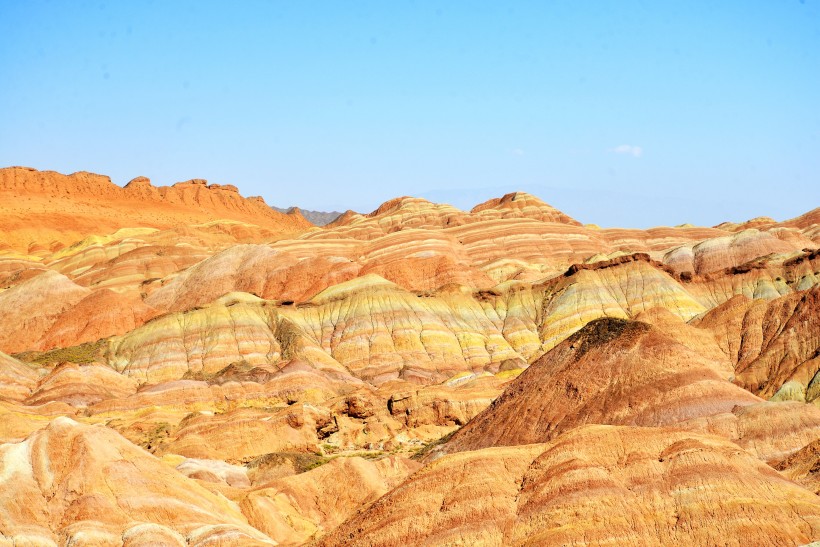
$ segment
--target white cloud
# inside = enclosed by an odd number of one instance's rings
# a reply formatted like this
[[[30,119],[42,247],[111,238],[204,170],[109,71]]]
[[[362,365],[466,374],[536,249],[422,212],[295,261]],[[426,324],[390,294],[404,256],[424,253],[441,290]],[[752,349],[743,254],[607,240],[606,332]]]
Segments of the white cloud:
[[[638,158],[642,156],[643,150],[641,146],[633,145],[621,144],[609,150],[619,154],[628,154],[634,157]]]
[[[512,150],[511,151],[512,154],[517,156],[521,156],[525,155],[525,151],[523,149],[519,148],[516,148]]]

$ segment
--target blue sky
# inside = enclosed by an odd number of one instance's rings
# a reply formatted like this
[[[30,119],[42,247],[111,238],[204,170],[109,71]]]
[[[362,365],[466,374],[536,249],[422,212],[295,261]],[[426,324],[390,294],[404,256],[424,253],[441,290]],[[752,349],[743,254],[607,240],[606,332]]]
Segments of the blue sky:
[[[243,195],[262,195],[269,204],[313,209],[369,211],[396,195],[418,195],[464,208],[509,191],[527,190],[584,222],[637,227],[688,222],[705,225],[766,215],[785,220],[820,205],[820,0],[688,2],[242,2],[232,7],[223,2],[46,2],[6,0],[0,6],[0,166],[23,165],[66,172],[85,170],[109,175],[118,185],[143,174],[159,185],[195,178],[238,185]]]

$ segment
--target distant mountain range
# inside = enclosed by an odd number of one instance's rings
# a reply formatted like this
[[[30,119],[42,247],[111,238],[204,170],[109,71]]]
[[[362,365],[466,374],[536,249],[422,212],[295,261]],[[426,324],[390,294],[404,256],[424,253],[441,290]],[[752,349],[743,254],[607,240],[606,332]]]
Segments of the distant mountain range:
[[[272,206],[272,209],[279,212],[287,214],[291,213],[295,210],[297,210],[301,213],[303,217],[312,223],[317,226],[324,226],[336,220],[342,213],[335,211],[329,212],[305,210],[297,207],[283,208]]]

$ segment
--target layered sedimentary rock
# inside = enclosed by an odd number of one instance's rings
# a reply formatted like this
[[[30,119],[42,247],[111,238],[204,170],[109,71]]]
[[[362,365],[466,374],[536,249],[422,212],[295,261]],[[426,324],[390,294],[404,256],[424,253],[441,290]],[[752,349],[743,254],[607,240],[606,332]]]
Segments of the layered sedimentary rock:
[[[41,349],[40,340],[64,311],[68,310],[92,293],[89,289],[78,286],[66,277],[54,271],[47,271],[0,294],[0,349],[9,353],[19,352],[29,349]]]
[[[229,295],[227,299],[202,309],[162,316],[124,336],[111,340],[108,362],[121,372],[153,383],[181,378],[188,373],[215,374],[232,363],[242,361],[254,366],[287,361],[296,348],[308,354],[312,342],[274,307],[253,301],[250,295],[235,298]],[[342,375],[347,372],[338,362],[317,348],[312,362],[316,367],[337,371]]]
[[[185,375],[189,377],[209,378],[206,380],[186,379],[144,384],[133,394],[125,397],[98,402],[90,408],[93,413],[120,414],[137,413],[145,407],[166,408],[186,414],[203,410],[222,412],[242,406],[253,408],[264,408],[269,410],[298,402],[317,404],[362,388],[364,384],[352,377],[332,377],[300,361],[290,361],[282,367],[242,365],[251,369],[251,374],[262,374],[262,377],[239,379],[226,378],[221,371],[213,375],[201,374]],[[225,369],[230,369],[235,365],[230,365]]]
[[[38,381],[36,386],[26,400],[26,404],[33,406],[41,405],[52,402],[61,402],[76,407],[85,407],[101,401],[127,397],[137,390],[137,380],[119,374],[108,366],[98,364],[80,365],[72,363],[64,363],[59,365]]]
[[[191,417],[182,424],[176,434],[163,445],[161,451],[193,458],[213,458],[223,460],[239,460],[276,452],[317,452],[319,439],[316,432],[333,422],[328,410],[305,403],[282,408],[272,412],[261,409],[239,409],[220,414],[205,414]]]
[[[719,435],[732,441],[764,461],[771,463],[776,462],[788,457],[820,437],[820,407],[791,401],[786,402],[765,402],[742,406],[735,406],[731,411],[685,421],[677,424],[680,428]]]
[[[773,254],[786,254],[807,247],[813,246],[812,240],[798,233],[789,230],[769,231],[762,232],[756,229],[749,229],[733,234],[709,239],[676,248],[667,252],[663,258],[663,262],[679,272],[687,272],[702,275],[733,267],[739,266],[757,258]]]
[[[524,192],[514,192],[498,198],[491,199],[474,207],[470,212],[475,216],[483,220],[490,220],[500,218],[528,218],[548,222],[568,224],[580,226],[579,222],[564,213],[545,203],[536,197]]]
[[[420,378],[420,384],[442,381],[459,372],[489,369],[497,371],[503,361],[519,357],[502,332],[501,325],[484,314],[478,302],[460,291],[427,296],[410,293],[376,276],[371,275],[327,289],[289,316],[356,376],[377,383],[396,378]]]
[[[704,306],[691,296],[682,285],[645,255],[638,254],[592,264],[571,267],[564,275],[543,283],[544,320],[539,330],[543,350],[547,350],[592,320],[602,317],[633,318],[639,313],[657,307],[664,307],[685,321],[706,310]]]
[[[10,251],[0,251],[0,293],[28,280],[46,271],[46,267],[41,262],[41,258]]]
[[[8,207],[35,207],[26,200],[43,198],[55,202],[42,210],[62,206],[81,216],[90,211],[115,218],[116,226],[103,219],[70,243],[67,236],[46,245],[44,235],[22,252],[6,250],[0,260],[0,279],[9,291],[46,270],[58,271],[79,286],[95,291],[111,289],[102,306],[90,301],[67,317],[72,324],[53,336],[37,328],[24,334],[28,350],[71,345],[124,333],[163,311],[182,311],[206,305],[230,291],[241,291],[281,302],[306,302],[329,287],[374,273],[412,292],[433,292],[454,284],[478,291],[500,291],[512,280],[542,285],[548,279],[556,280],[573,265],[602,266],[640,252],[656,267],[626,281],[599,273],[607,279],[591,281],[589,297],[568,292],[569,297],[629,318],[641,304],[641,287],[646,283],[648,304],[674,306],[685,320],[740,293],[755,298],[773,298],[816,285],[819,258],[805,259],[803,249],[814,245],[808,220],[777,224],[758,223],[738,233],[736,226],[657,228],[648,230],[600,229],[584,226],[533,196],[519,192],[483,203],[468,212],[414,198],[391,199],[369,215],[346,214],[326,229],[312,228],[297,214],[283,216],[237,194],[234,189],[196,181],[158,189],[141,179],[121,189],[103,177],[89,174],[63,175],[13,168],[4,170],[0,189],[10,194],[27,192],[22,199],[8,199]],[[124,321],[88,325],[90,307],[111,309]],[[543,333],[542,352],[564,337],[564,319],[558,319],[555,333]],[[34,216],[28,219],[72,232],[74,225],[53,214],[47,218]],[[139,215],[115,214],[119,205],[140,199]],[[569,331],[593,318],[580,307]],[[17,346],[0,345],[1,350],[16,352]],[[611,291],[617,303],[609,302],[605,291]],[[17,331],[6,335],[18,339]]]
[[[396,198],[366,216],[348,212],[326,228],[310,227],[297,209],[283,216],[231,188],[195,181],[158,189],[142,178],[122,188],[91,174],[61,175],[14,169],[0,173],[0,444],[0,544],[29,541],[116,544],[231,544],[324,542],[346,544],[622,542],[796,544],[817,539],[817,438],[820,434],[817,285],[820,277],[816,210],[782,224],[767,218],[709,228],[685,226],[636,230],[585,226],[528,193],[509,194],[466,211],[413,198]],[[534,442],[540,444],[440,455],[467,448]],[[138,462],[124,471],[121,459]]]
[[[151,305],[174,311],[205,305],[229,292],[242,291],[264,298],[287,300],[302,300],[331,285],[354,278],[359,274],[359,268],[351,266],[349,262],[329,260],[321,257],[303,260],[296,256],[272,248],[266,245],[239,245],[230,247],[191,267],[151,294],[146,301]]]
[[[790,294],[774,300],[753,300],[739,295],[713,310],[694,324],[713,333],[716,340],[733,363],[736,371],[736,382],[745,388],[766,398],[774,397],[778,400],[794,400],[809,402],[820,399],[820,353],[820,286]]]
[[[77,418],[83,410],[61,402],[53,402],[35,406],[28,405],[23,402],[18,402],[7,400],[0,400],[0,443],[15,442],[22,441],[32,433],[45,427],[53,420],[60,417],[68,417]]]
[[[144,290],[147,284],[173,275],[207,258],[211,252],[206,246],[196,247],[190,244],[162,245],[153,244],[152,237],[129,241],[130,245],[117,245],[117,252],[103,258],[95,256],[95,251],[100,247],[94,246],[72,256],[74,263],[70,264],[67,259],[57,263],[49,263],[49,267],[67,271],[65,275],[72,275],[75,283],[92,288],[108,288],[121,292],[129,289]]]
[[[206,545],[218,541],[223,545],[271,545],[272,541],[248,524],[236,505],[210,492],[130,443],[108,428],[81,425],[67,418],[59,418],[21,443],[0,445],[0,541],[46,545],[86,543],[138,545],[151,544],[176,545]]]
[[[816,250],[808,249],[784,255],[777,255],[758,258],[746,263],[710,274],[689,279],[681,273],[688,291],[707,308],[714,308],[739,295],[752,299],[774,299],[794,292],[806,290],[818,284],[820,280],[820,253]]]
[[[446,236],[462,261],[493,277],[496,282],[514,278],[533,280],[555,272],[571,264],[596,256],[610,257],[621,252],[646,252],[670,265],[677,271],[697,275],[737,266],[758,257],[775,253],[792,253],[814,245],[811,237],[802,233],[807,227],[786,224],[761,227],[763,231],[751,228],[741,233],[735,233],[730,229],[714,229],[685,227],[642,230],[608,229],[604,230],[585,227],[534,197],[524,193],[515,193],[481,204],[468,213],[443,205],[434,204],[414,198],[399,198],[386,203],[369,215],[346,214],[325,231],[314,231],[304,235],[301,239],[328,241],[357,239],[369,242],[365,250],[376,248],[387,250],[393,246],[386,235],[405,230],[412,230],[417,239]],[[431,259],[438,253],[431,248],[425,258]],[[404,258],[420,258],[408,250]],[[401,278],[386,276],[393,281],[403,285]]]
[[[441,381],[458,372],[497,368],[507,359],[532,359],[593,319],[604,316],[629,317],[660,305],[685,320],[704,310],[669,274],[640,259],[619,261],[615,264],[585,268],[540,285],[509,284],[487,292],[473,292],[465,288],[450,287],[431,293],[411,293],[377,276],[367,275],[329,288],[300,306],[276,306],[249,295],[227,296],[199,310],[165,316],[113,342],[111,363],[128,371],[170,369],[157,378],[179,378],[186,370],[214,372],[241,358],[255,365],[282,359],[282,335],[287,330],[295,340],[289,349],[309,362],[380,382],[392,377],[419,374]],[[183,309],[233,287],[230,281],[215,291],[202,285],[205,277],[196,266],[150,297],[147,302],[162,308],[170,302],[159,297],[174,292]],[[257,262],[233,250],[223,258],[228,264],[216,270],[232,280],[247,266],[255,272],[265,271]],[[258,248],[245,247],[254,257]],[[217,287],[221,277],[214,273]]]
[[[510,374],[500,373],[499,375],[467,373],[459,375],[443,384],[411,389],[400,390],[393,392],[387,402],[387,407],[391,415],[410,428],[428,424],[441,426],[464,425],[485,408],[499,395],[506,380],[511,380],[521,369],[512,369]]]
[[[119,295],[107,290],[94,291],[76,284],[62,274],[49,270],[0,294],[0,349],[9,353],[20,352],[26,350],[42,350],[76,345],[127,332],[141,325],[158,313],[135,295]]]
[[[188,371],[213,373],[242,358],[253,365],[278,362],[296,356],[323,370],[333,370],[378,384],[393,378],[418,378],[422,383],[439,382],[462,371],[497,370],[506,359],[533,360],[593,319],[604,317],[633,318],[652,309],[666,309],[667,331],[674,337],[685,328],[675,325],[707,310],[690,292],[691,284],[680,281],[648,259],[636,255],[576,268],[541,284],[508,283],[488,291],[472,291],[463,287],[446,287],[431,293],[411,293],[373,274],[333,286],[300,305],[276,305],[244,293],[230,294],[200,309],[166,316],[113,341],[109,361],[116,369],[158,380],[179,378]],[[180,300],[191,304],[223,291],[201,292],[202,280],[195,267],[180,278],[191,282],[169,284],[166,288],[191,287]],[[734,363],[703,330],[689,328],[687,338],[697,337],[696,346],[711,348],[709,358]],[[258,264],[237,254],[223,270],[230,279],[247,264]],[[160,307],[168,304],[152,297],[164,292],[156,292],[148,301]],[[802,293],[794,293],[796,301],[802,299]],[[222,289],[233,288],[228,282]]]
[[[477,544],[563,544],[609,542],[625,544],[669,545],[674,544],[804,544],[820,538],[820,503],[814,494],[789,481],[733,443],[721,438],[661,428],[638,428],[603,426],[582,426],[562,435],[549,444],[484,449],[447,456],[421,469],[402,485],[319,541],[318,545]]]
[[[816,243],[820,243],[820,206],[806,213],[795,218],[782,223],[783,226],[796,228],[802,230],[807,236],[812,238]]]
[[[730,411],[736,406],[756,403],[761,400],[729,382],[723,368],[645,323],[608,318],[593,321],[538,360],[513,382],[493,404],[455,434],[445,447],[446,451],[472,450],[485,447],[545,442],[577,426],[591,423],[621,425],[660,426]]]
[[[495,226],[493,221],[474,222],[448,228],[420,227],[385,232],[375,224],[376,233],[346,232],[344,226],[322,231],[313,230],[299,239],[276,242],[271,249],[263,247],[232,249],[199,265],[188,275],[182,276],[153,296],[153,302],[168,309],[184,309],[206,303],[221,293],[244,289],[265,298],[297,302],[307,300],[328,286],[370,273],[377,274],[409,290],[428,291],[450,284],[458,284],[477,289],[488,289],[499,283],[513,279],[531,281],[557,276],[574,263],[607,261],[624,255],[624,249],[647,251],[647,257],[665,261],[662,245],[701,235],[680,228],[676,239],[642,231],[642,238],[608,241],[597,231],[565,223],[545,222],[525,218],[503,220],[504,226]],[[745,239],[773,241],[782,253],[771,257],[764,271],[757,267],[752,275],[735,278],[745,267],[735,255],[710,259],[721,274],[696,275],[690,266],[674,261],[668,267],[670,275],[697,276],[690,295],[702,306],[712,307],[739,293],[758,296],[774,297],[810,286],[818,281],[809,269],[799,278],[783,263],[796,257],[808,240],[786,242],[767,233]],[[225,268],[230,261],[239,264],[244,260],[254,264],[255,268],[243,267],[226,277]],[[216,281],[205,286],[196,280],[208,277]],[[362,217],[362,223],[376,223],[377,218]],[[751,245],[751,250],[740,258],[753,255],[758,246]],[[673,258],[683,251],[665,253]],[[723,278],[735,279],[727,284]],[[580,232],[574,235],[566,230]]]
[[[46,350],[57,347],[67,347],[95,341],[115,335],[126,333],[140,326],[158,314],[157,310],[146,304],[135,294],[119,295],[107,289],[103,289],[94,292],[58,316],[41,338],[39,344],[30,346],[26,349]]]
[[[469,293],[424,297],[408,292],[376,276],[366,276],[348,283],[338,285],[318,295],[306,305],[277,307],[247,296],[229,297],[206,308],[164,316],[112,342],[110,363],[128,374],[157,380],[179,378],[188,371],[213,373],[236,361],[244,360],[252,364],[275,363],[296,355],[318,368],[379,383],[394,378],[420,377],[425,383],[444,380],[458,372],[498,368],[504,360],[520,358],[502,332],[502,322],[487,317]]]
[[[644,311],[634,316],[635,320],[648,323],[676,342],[701,355],[710,361],[727,377],[731,377],[734,373],[734,362],[725,352],[722,346],[710,331],[695,327],[696,318],[687,323],[678,315],[663,307],[658,306]]]
[[[11,357],[4,353],[0,352],[0,399],[4,399],[14,401],[22,401],[29,397],[36,386],[39,376],[37,372],[31,367]]]

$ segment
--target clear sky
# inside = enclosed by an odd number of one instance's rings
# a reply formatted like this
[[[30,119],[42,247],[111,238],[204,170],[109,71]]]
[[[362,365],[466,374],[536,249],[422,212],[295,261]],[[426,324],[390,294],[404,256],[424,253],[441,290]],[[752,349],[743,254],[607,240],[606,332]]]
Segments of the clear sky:
[[[65,172],[84,170],[107,174],[119,185],[141,174],[162,185],[193,178],[238,185],[243,195],[262,195],[269,204],[324,210],[372,210],[391,196],[417,195],[463,207],[518,189],[529,191],[583,222],[637,227],[688,222],[707,225],[765,215],[785,220],[820,205],[820,0],[667,1],[397,2],[183,2],[3,0],[0,4],[0,166],[23,165]]]

